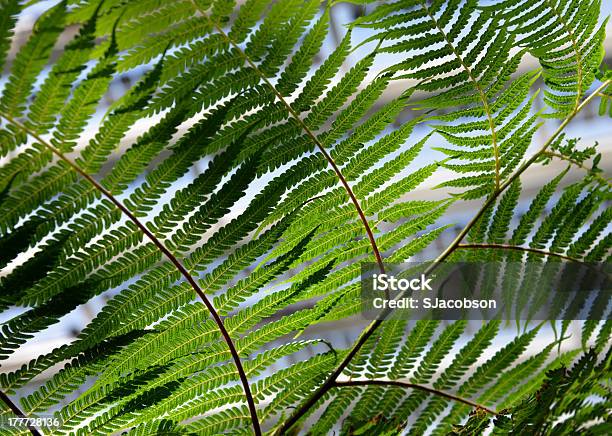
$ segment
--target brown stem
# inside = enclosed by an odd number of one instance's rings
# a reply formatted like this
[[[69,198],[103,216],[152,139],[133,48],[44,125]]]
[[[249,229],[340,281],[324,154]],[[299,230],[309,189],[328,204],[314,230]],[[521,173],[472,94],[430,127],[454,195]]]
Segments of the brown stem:
[[[347,193],[356,210],[363,225],[373,251],[376,261],[381,272],[384,273],[384,267],[383,260],[372,230],[360,204],[348,182],[337,165],[334,160],[317,137],[299,116],[293,108],[265,75],[241,48],[227,35],[219,24],[211,21],[218,33],[234,48],[253,70],[257,73],[288,111],[323,155],[330,165]],[[193,5],[202,15],[210,20],[206,13],[199,8],[196,2],[192,0]]]
[[[558,258],[574,262],[582,262],[581,260],[570,256],[565,255],[544,250],[527,247],[523,247],[519,246],[504,244],[458,244],[456,249],[492,249],[511,250],[529,252],[543,255],[548,256],[558,257]]]
[[[217,31],[243,58],[247,63],[261,78],[267,85],[279,100],[287,109],[289,113],[303,129],[306,134],[313,142],[328,162],[337,176],[348,195],[355,208],[364,227],[375,257],[379,269],[383,274],[385,270],[382,256],[378,247],[372,230],[360,204],[348,182],[335,162],[323,145],[312,131],[299,116],[291,106],[257,66],[246,54],[223,30],[217,23],[212,22]],[[319,389],[312,395],[309,401],[298,410],[306,411],[310,407],[326,392],[331,388],[334,382],[371,334],[366,331],[357,341],[358,347],[351,350],[341,364]],[[299,418],[300,414],[294,414],[282,427],[288,429]],[[208,17],[205,12],[200,9],[195,1],[192,1],[196,10],[200,11],[204,17]]]
[[[174,265],[191,286],[206,306],[218,327],[227,345],[238,372],[240,380],[243,386],[248,406],[252,416],[254,431],[257,436],[262,435],[257,416],[255,404],[244,369],[241,363],[239,355],[231,338],[220,316],[208,298],[191,275],[183,265],[147,227],[109,191],[100,184],[91,176],[69,159],[59,150],[49,143],[41,138],[38,134],[10,116],[0,112],[0,117],[2,117],[31,136],[47,148],[99,191],[108,199],[137,226]]]
[[[475,408],[480,409],[492,415],[497,415],[497,412],[482,405],[474,402],[465,398],[461,397],[442,391],[422,385],[407,382],[384,380],[352,380],[348,381],[339,381],[335,382],[335,387],[352,386],[395,386],[422,391],[454,401],[462,403]]]
[[[9,396],[2,391],[0,391],[0,397],[5,404],[10,408],[12,412],[20,418],[28,419],[28,418],[14,402],[10,398]],[[35,436],[42,436],[38,429],[28,423],[27,427],[31,433]]]
[[[379,326],[382,322],[382,319],[377,319],[370,324],[361,334],[353,346],[336,369],[332,372],[321,386],[310,396],[306,402],[302,403],[290,417],[276,430],[274,434],[284,434],[300,419],[302,415],[318,402],[319,399],[328,391],[335,386],[337,379],[353,358],[359,351],[363,345]],[[387,315],[386,313],[392,309],[385,309],[383,316]]]

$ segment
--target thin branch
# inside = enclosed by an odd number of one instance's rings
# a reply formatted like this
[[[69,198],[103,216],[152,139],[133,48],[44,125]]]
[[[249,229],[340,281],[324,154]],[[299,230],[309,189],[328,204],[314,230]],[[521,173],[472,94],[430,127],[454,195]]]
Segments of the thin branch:
[[[217,23],[210,20],[206,13],[199,8],[196,2],[192,0],[194,7],[213,24],[217,31],[241,56],[248,64],[261,78],[275,95],[278,99],[287,109],[289,113],[296,121],[316,146],[323,155],[330,165],[349,196],[362,222],[371,246],[380,271],[384,273],[384,267],[383,260],[372,230],[360,204],[348,182],[340,169],[332,157],[317,137],[296,112],[266,76],[242,49],[239,45],[234,42],[224,31],[222,27]]]
[[[20,418],[26,419],[28,418],[14,402],[10,398],[9,396],[2,391],[0,391],[0,397],[3,402],[10,408],[12,412]],[[42,436],[41,432],[33,426],[28,423],[27,427],[31,434],[35,436]]]
[[[261,434],[257,417],[255,404],[244,369],[241,363],[239,355],[229,333],[225,327],[223,321],[211,302],[194,279],[181,262],[153,233],[149,231],[147,227],[109,191],[100,184],[96,180],[68,158],[63,153],[48,142],[43,139],[35,132],[9,115],[0,112],[0,117],[4,118],[12,124],[31,136],[47,148],[99,191],[133,222],[174,265],[191,286],[206,306],[218,327],[229,349],[243,387],[249,408],[253,417],[253,424],[256,436]]]
[[[539,254],[546,256],[551,256],[566,260],[573,262],[582,262],[581,260],[573,257],[561,254],[539,249],[503,244],[459,244],[456,249],[492,249],[511,250],[527,252]]]
[[[610,187],[612,184],[610,181],[599,174],[594,172],[590,169],[581,163],[571,158],[555,152],[550,151],[546,151],[542,154],[549,157],[555,157],[559,159],[563,160],[587,172],[588,173],[593,175],[604,183]]]
[[[335,382],[335,387],[354,386],[394,386],[422,391],[457,402],[462,403],[474,408],[482,410],[492,415],[497,415],[497,412],[480,404],[474,402],[465,398],[461,397],[442,391],[422,385],[407,382],[386,380],[352,380],[348,381],[339,381]]]
[[[294,412],[274,433],[274,435],[280,435],[284,434],[312,407],[332,388],[337,384],[336,380],[341,374],[368,339],[380,325],[383,319],[377,319],[372,322],[360,335],[355,343],[341,362],[320,387],[315,390],[311,396],[294,411]],[[391,310],[387,308],[380,316],[386,317]]]
[[[430,273],[454,251],[469,231],[483,214],[495,201],[502,192],[531,165],[540,157],[575,116],[603,89],[610,84],[612,80],[608,80],[601,85],[591,94],[565,119],[554,133],[538,151],[518,168],[484,203],[476,214],[460,232],[450,245],[436,258],[428,268],[426,273]],[[364,329],[355,343],[342,361],[321,386],[301,405],[294,412],[275,432],[275,434],[284,434],[330,389],[334,386],[335,381],[368,339],[375,332],[392,310],[387,307],[380,315],[379,319],[374,320]]]

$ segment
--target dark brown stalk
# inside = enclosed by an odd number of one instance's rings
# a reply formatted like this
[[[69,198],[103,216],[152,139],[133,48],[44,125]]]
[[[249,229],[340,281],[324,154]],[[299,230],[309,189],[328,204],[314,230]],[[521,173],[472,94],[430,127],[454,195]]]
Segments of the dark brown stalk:
[[[216,29],[226,40],[231,45],[237,50],[248,64],[261,78],[269,87],[278,99],[287,109],[289,113],[302,128],[307,135],[313,142],[325,158],[335,173],[348,195],[362,223],[366,233],[378,266],[381,273],[385,272],[382,256],[378,247],[372,230],[360,204],[348,182],[331,156],[317,137],[263,73],[259,69],[256,65],[237,44],[235,44],[217,23],[213,23]],[[312,404],[309,400],[306,410],[314,404],[318,399],[321,396],[331,388],[335,380],[368,338],[369,334],[360,338],[357,343],[358,347],[352,350],[344,361],[319,389],[311,396]],[[288,422],[287,428],[289,428],[295,421],[292,416]],[[199,10],[195,1],[194,6]],[[205,12],[199,11],[205,16]]]
[[[266,76],[240,47],[224,32],[223,28],[216,23],[212,22],[218,32],[241,56],[247,63],[261,78],[275,95],[280,102],[285,106],[291,116],[300,126],[322,154],[325,158],[335,173],[343,187],[346,191],[357,212],[366,232],[368,238],[380,271],[384,273],[384,266],[382,257],[374,236],[373,232],[360,204],[348,182],[337,165],[334,160],[317,137],[270,81]],[[192,0],[195,8],[201,12],[204,17],[207,17],[204,11],[200,10],[196,3]]]

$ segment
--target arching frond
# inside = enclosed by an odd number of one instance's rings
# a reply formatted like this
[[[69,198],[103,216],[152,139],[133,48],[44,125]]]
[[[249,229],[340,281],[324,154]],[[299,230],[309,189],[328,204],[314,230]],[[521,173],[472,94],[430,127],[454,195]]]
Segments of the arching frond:
[[[610,251],[609,182],[605,175],[604,153],[565,138],[563,130],[595,97],[602,97],[601,112],[607,112],[610,76],[601,66],[605,25],[599,1],[507,1],[479,4],[476,0],[359,2],[359,13],[344,26],[335,27],[338,9],[354,6],[315,1],[139,0],[69,0],[51,2],[0,0],[0,56],[6,76],[1,79],[0,112],[0,339],[2,419],[15,416],[38,417],[44,434],[213,434],[268,430],[282,434],[301,426],[305,432],[363,434],[404,431],[437,434],[483,428],[490,423],[480,415],[505,406],[518,411],[497,423],[512,428],[532,422],[516,420],[541,401],[534,394],[546,377],[572,395],[583,401],[572,380],[583,379],[595,395],[603,388],[592,375],[606,367],[593,356],[608,352],[610,327],[604,296],[596,300],[580,330],[583,349],[594,347],[568,374],[555,371],[561,363],[569,367],[578,352],[552,355],[565,341],[573,312],[583,301],[555,305],[554,335],[526,320],[517,334],[498,320],[476,323],[383,316],[362,329],[361,264],[374,262],[382,274],[390,264],[433,258],[432,269],[445,261],[481,261],[506,265],[499,271],[485,266],[478,277],[492,285],[500,271],[507,273],[498,283],[519,289],[506,315],[526,309],[532,318],[540,302],[528,287],[548,263],[608,261]],[[527,170],[559,160],[587,176],[568,185],[569,169],[542,183],[535,195],[526,185]],[[90,320],[77,328],[73,340],[55,347],[35,341],[78,318],[84,307],[96,307]],[[606,415],[598,405],[576,413],[578,422]],[[525,276],[510,270],[513,262],[530,262],[536,266]],[[521,62],[530,54],[538,59],[542,69],[532,69]],[[563,118],[562,125],[539,129],[549,116]],[[349,326],[346,336],[322,334],[341,325]],[[540,87],[552,112],[538,110]],[[557,408],[537,417],[541,422],[558,417]],[[532,353],[530,347],[542,338],[544,345]],[[24,426],[13,433],[37,432]],[[468,223],[458,231],[451,222]]]

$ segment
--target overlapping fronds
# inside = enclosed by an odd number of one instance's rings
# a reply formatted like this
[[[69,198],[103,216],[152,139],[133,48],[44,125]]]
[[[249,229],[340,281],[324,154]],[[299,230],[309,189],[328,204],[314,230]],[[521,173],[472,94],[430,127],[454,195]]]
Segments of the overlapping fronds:
[[[358,398],[344,424],[343,431],[348,433],[364,427],[377,434],[404,428],[421,435],[429,430],[437,434],[446,434],[453,422],[458,422],[471,411],[469,405],[451,401],[453,397],[468,401],[473,398],[474,404],[492,405],[506,397],[510,392],[529,380],[524,371],[518,371],[522,363],[515,364],[539,331],[537,327],[522,335],[493,354],[490,349],[493,341],[499,333],[500,321],[492,321],[479,328],[463,346],[456,350],[455,356],[450,362],[442,363],[456,345],[468,325],[468,321],[457,321],[444,326],[438,321],[425,320],[417,321],[409,334],[405,335],[406,321],[386,320],[369,347],[364,347],[347,374],[349,381],[339,381],[337,394],[340,399],[344,390],[357,390]],[[493,397],[488,393],[482,396],[477,393],[488,386],[497,386],[502,380],[509,383]],[[529,375],[537,374],[537,368],[543,364],[552,346],[530,367],[534,372]],[[437,424],[435,422],[447,409],[451,405],[450,414]],[[408,419],[417,409],[421,409],[415,420]],[[323,418],[335,411],[331,408],[324,411]],[[434,395],[436,391],[451,395],[446,397]],[[492,356],[485,360],[480,359],[482,354]],[[373,414],[372,410],[381,411]]]
[[[610,390],[604,386],[609,382],[609,354],[598,363],[598,354],[590,349],[570,369],[568,364],[546,370],[546,378],[539,388],[513,407],[506,409],[492,422],[489,417],[477,412],[471,415],[465,425],[455,427],[452,434],[462,435],[467,434],[481,434],[492,428],[499,433],[527,432],[539,435],[555,433],[567,434],[579,432],[589,432],[595,434],[606,432],[607,424],[598,420],[599,413],[610,407]],[[556,398],[573,399],[555,402]]]
[[[609,184],[595,178],[586,177],[580,182],[569,185],[559,192],[558,187],[569,170],[568,167],[542,188],[520,214],[516,212],[521,191],[520,178],[502,195],[498,203],[490,206],[491,213],[485,213],[469,235],[468,243],[459,245],[453,256],[456,260],[493,262],[491,266],[482,268],[483,280],[503,284],[507,312],[523,313],[527,315],[517,319],[531,320],[544,303],[542,293],[533,292],[534,283],[544,274],[554,277],[556,273],[564,274],[556,289],[569,291],[580,285],[588,289],[587,268],[583,271],[571,271],[562,265],[569,263],[591,265],[608,260],[611,244],[606,228],[612,212],[609,206],[610,192]],[[583,328],[582,343],[586,344],[597,327],[597,319],[605,319],[607,295],[601,295],[589,308],[589,314]],[[556,298],[555,314],[560,318],[570,319],[582,309],[588,298],[580,293],[571,299],[565,299],[563,294]],[[563,336],[568,324],[564,320],[561,332]],[[530,266],[525,269],[520,266],[526,263]]]
[[[372,323],[353,347],[318,338],[317,329],[334,321],[359,325],[361,262],[402,262],[421,256],[450,231],[449,212],[463,199],[486,202],[442,258],[537,260],[552,257],[586,261],[607,261],[610,249],[609,187],[599,152],[555,133],[536,155],[527,157],[539,127],[538,78],[545,78],[544,100],[566,124],[597,94],[605,113],[610,86],[609,72],[599,72],[604,34],[599,2],[508,1],[482,6],[475,0],[370,2],[329,50],[335,2],[285,0],[59,1],[40,14],[30,33],[17,30],[23,13],[40,13],[42,4],[0,0],[0,56],[4,70],[0,99],[0,283],[0,361],[12,364],[32,342],[85,306],[104,299],[104,305],[70,342],[53,349],[37,349],[38,356],[14,370],[0,372],[1,395],[21,397],[15,408],[4,402],[1,416],[55,416],[60,424],[38,426],[48,434],[210,434],[270,430],[283,432],[297,422],[319,435],[334,430],[372,432],[404,430],[442,434],[466,418],[474,404],[515,406],[544,379],[541,367],[554,368],[561,360],[549,358],[569,327],[566,322],[544,350],[525,357],[541,326],[530,325],[502,347],[494,344],[503,328],[498,321],[485,322],[473,332],[468,322],[383,320]],[[561,188],[564,172],[543,187],[522,215],[521,174],[530,166],[560,160],[589,174],[585,181]],[[582,344],[607,350],[611,323],[588,322],[583,325]],[[539,59],[543,70],[517,71],[527,52]],[[435,198],[421,195],[426,188],[438,187]],[[597,79],[602,82],[595,95],[587,92]]]
[[[386,70],[394,73],[396,79],[407,79],[415,82],[414,89],[424,95],[416,104],[420,108],[440,110],[444,113],[432,117],[436,131],[452,146],[438,149],[451,158],[442,165],[462,175],[457,179],[445,181],[441,186],[463,188],[465,198],[477,198],[488,195],[508,177],[522,159],[537,127],[531,109],[534,97],[529,94],[530,87],[538,76],[537,72],[526,74],[512,82],[508,80],[516,70],[523,55],[523,51],[514,52],[515,38],[500,15],[478,8],[476,0],[460,1],[449,2],[403,1],[380,6],[371,13],[356,20],[355,25],[376,31],[369,39],[379,40],[384,44],[380,51],[401,59]]]
[[[509,30],[516,36],[518,45],[527,49],[531,55],[537,58],[543,68],[544,80],[547,86],[544,92],[544,101],[552,110],[547,116],[563,118],[578,107],[583,96],[587,93],[597,74],[604,55],[603,44],[607,19],[603,23],[599,22],[600,1],[589,0],[572,2],[568,1],[543,0],[533,2],[511,0],[502,2],[483,9],[497,12],[505,19]]]

